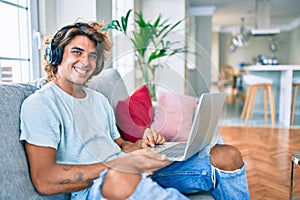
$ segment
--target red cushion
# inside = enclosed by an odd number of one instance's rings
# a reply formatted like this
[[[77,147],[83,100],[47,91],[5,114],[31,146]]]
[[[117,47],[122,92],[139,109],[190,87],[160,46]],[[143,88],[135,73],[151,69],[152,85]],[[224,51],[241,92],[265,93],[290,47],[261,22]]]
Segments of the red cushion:
[[[151,99],[148,91],[145,85],[136,91],[129,97],[124,100],[118,102],[116,106],[116,115],[117,125],[119,129],[121,135],[125,140],[133,142],[143,137],[144,131],[145,129],[150,127],[154,117],[154,113]]]

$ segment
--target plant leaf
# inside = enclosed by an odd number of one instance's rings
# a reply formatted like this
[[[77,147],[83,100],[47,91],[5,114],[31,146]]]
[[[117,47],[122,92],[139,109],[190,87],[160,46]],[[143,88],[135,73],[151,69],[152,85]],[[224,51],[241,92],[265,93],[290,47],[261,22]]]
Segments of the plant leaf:
[[[147,63],[150,64],[153,60],[166,56],[168,56],[167,52],[166,54],[167,50],[165,49],[159,49],[153,52],[152,53],[149,57]]]
[[[176,27],[184,20],[186,19],[184,18],[178,21],[172,26],[167,30],[167,33],[166,31],[162,37],[163,38],[164,38]]]
[[[121,18],[121,22],[123,31],[125,35],[127,35],[128,21],[130,14],[132,10],[131,8],[126,14],[125,18],[123,15]]]

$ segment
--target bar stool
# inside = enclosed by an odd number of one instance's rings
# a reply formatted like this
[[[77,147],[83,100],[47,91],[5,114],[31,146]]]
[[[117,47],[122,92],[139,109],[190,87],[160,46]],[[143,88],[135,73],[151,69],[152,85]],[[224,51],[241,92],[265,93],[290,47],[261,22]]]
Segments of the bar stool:
[[[294,121],[294,116],[296,103],[297,95],[297,89],[300,88],[300,77],[295,77],[293,80],[293,84],[294,88],[293,97],[292,106],[291,119],[290,124],[293,125]]]
[[[265,122],[268,118],[267,103],[267,96],[269,96],[269,101],[271,118],[272,126],[276,125],[275,124],[275,105],[274,101],[272,85],[273,83],[272,79],[267,78],[259,76],[247,74],[248,75],[244,75],[243,79],[245,83],[249,86],[246,96],[244,104],[241,115],[241,119],[245,118],[245,122],[248,123],[249,118],[253,117],[252,116],[256,98],[256,95],[259,88],[263,88],[264,90],[264,116]]]

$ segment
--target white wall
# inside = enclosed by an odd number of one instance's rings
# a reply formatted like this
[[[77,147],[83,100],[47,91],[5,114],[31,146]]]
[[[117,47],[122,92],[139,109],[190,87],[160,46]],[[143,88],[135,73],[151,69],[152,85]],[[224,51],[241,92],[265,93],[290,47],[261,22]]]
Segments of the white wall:
[[[216,83],[218,81],[219,77],[219,53],[220,55],[219,48],[219,34],[215,33],[213,33],[212,36],[212,42],[211,57],[212,61],[211,72],[211,81],[212,83]]]
[[[291,64],[300,64],[300,58],[299,54],[300,50],[300,26],[298,26],[298,27],[291,31],[289,39],[289,46],[290,48],[289,53],[289,57],[288,57],[290,65]]]
[[[42,38],[43,37],[48,36],[48,35],[54,33],[57,28],[57,22],[56,17],[57,19],[56,12],[56,0],[50,1],[44,0],[40,0],[39,3],[39,14],[38,12],[39,18],[39,25]]]
[[[178,21],[182,19],[186,16],[186,1],[184,0],[137,0],[136,3],[136,7],[141,11],[142,11],[145,18],[151,20],[157,17],[160,13],[164,19],[168,19],[169,23],[173,24]],[[184,94],[185,90],[185,57],[181,56],[176,56],[176,55],[168,59],[168,64],[171,68],[164,68],[164,70],[160,70],[157,82],[162,86],[157,90],[165,90],[163,89],[171,90],[176,93],[180,94]],[[185,23],[183,22],[178,26],[176,30],[174,30],[173,38],[181,41],[185,44]]]
[[[77,20],[80,19],[84,19],[82,20],[87,21],[96,20],[96,0],[57,0],[57,26],[60,27],[73,23]]]
[[[96,5],[96,0],[43,0],[39,0],[39,20],[40,30],[43,37],[47,36],[54,33],[55,31],[68,24],[74,23],[76,20],[81,19],[87,21],[96,20],[96,14],[97,10]]]
[[[191,23],[189,29],[192,33],[190,36],[195,38],[191,40],[194,44],[193,50],[198,54],[195,57],[195,64],[194,68],[189,68],[187,71],[187,76],[190,84],[187,88],[187,93],[192,96],[199,96],[204,92],[211,91],[212,81],[216,81],[213,73],[217,72],[216,76],[218,76],[218,69],[216,69],[215,65],[212,59],[212,51],[214,52],[213,56],[218,58],[218,48],[212,45],[212,15],[214,11],[213,7],[198,7],[190,11]]]
[[[262,38],[258,38],[252,37],[249,42],[248,46],[238,48],[233,52],[229,51],[227,45],[230,38],[232,34],[224,33],[220,33],[220,66],[227,64],[231,65],[236,68],[240,62],[252,63],[253,65],[255,59],[258,55],[267,54],[271,54],[277,57],[281,64],[290,64],[289,58],[290,46],[289,48],[290,38],[290,32],[281,32],[278,36],[274,36],[279,42],[279,47],[277,51],[273,52],[269,49],[270,38],[266,37]]]

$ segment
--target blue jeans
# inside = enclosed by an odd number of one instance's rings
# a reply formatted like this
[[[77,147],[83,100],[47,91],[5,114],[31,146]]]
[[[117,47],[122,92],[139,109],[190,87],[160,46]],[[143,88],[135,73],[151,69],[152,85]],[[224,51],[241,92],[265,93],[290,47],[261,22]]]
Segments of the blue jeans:
[[[209,155],[201,156],[197,154],[186,161],[182,162],[175,162],[168,166],[154,173],[154,174],[151,178],[147,178],[147,174],[142,174],[142,179],[135,191],[129,199],[130,200],[141,200],[139,199],[150,200],[154,199],[159,200],[173,199],[171,200],[179,200],[189,199],[181,193],[192,193],[202,191],[211,191],[211,192],[215,199],[230,200],[246,200],[250,199],[247,180],[246,177],[246,164],[240,169],[233,171],[223,171],[216,168],[211,165]],[[102,183],[107,171],[104,171],[94,183],[89,192],[87,199],[99,199],[103,198],[101,192]]]

